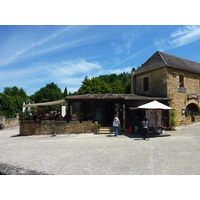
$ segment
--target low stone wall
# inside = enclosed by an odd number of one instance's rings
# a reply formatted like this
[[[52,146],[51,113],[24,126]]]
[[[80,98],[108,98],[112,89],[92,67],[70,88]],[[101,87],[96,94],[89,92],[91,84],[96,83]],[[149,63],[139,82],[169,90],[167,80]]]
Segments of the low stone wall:
[[[181,121],[177,123],[177,126],[186,125],[196,122],[200,122],[200,116],[192,116],[194,117],[189,116],[187,117],[186,117]]]
[[[5,128],[7,128],[14,127],[19,125],[19,119],[15,118],[8,118],[10,119],[6,119],[5,122]]]
[[[22,136],[29,135],[40,135],[59,134],[67,134],[76,133],[74,134],[83,133],[97,133],[97,124],[91,123],[92,122],[82,123],[70,123],[55,121],[56,122],[46,121],[38,123],[32,122],[28,121],[30,122],[20,122],[20,135],[24,135]]]
[[[19,124],[19,119],[17,118],[10,118],[6,119],[4,116],[0,116],[0,124],[1,122],[4,126],[4,128],[8,128],[18,126]]]

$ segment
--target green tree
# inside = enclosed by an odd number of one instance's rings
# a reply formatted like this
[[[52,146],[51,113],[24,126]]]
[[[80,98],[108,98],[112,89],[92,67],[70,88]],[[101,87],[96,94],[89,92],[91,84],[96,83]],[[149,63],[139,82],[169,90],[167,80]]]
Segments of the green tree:
[[[123,94],[124,93],[124,89],[123,85],[118,82],[114,82],[110,84],[111,92],[114,94]]]
[[[96,77],[91,78],[93,79],[88,79],[88,77],[86,76],[82,84],[77,93],[78,95],[85,94],[100,94],[111,93],[111,89],[109,85],[110,84],[105,83],[105,81],[103,81]]]
[[[64,99],[67,95],[68,96],[67,88],[65,87],[63,94]]]
[[[99,79],[104,81],[109,84],[109,87],[110,85],[112,91],[111,91],[112,93],[121,94],[129,94],[130,92],[130,74],[128,73],[122,72],[124,73],[122,73],[118,75],[114,74],[108,75],[103,75],[99,76]]]
[[[15,110],[16,112],[16,107],[13,101],[13,98],[5,94],[1,93],[0,94],[0,114],[1,116],[5,116],[6,118],[10,118],[15,117],[16,113]],[[22,105],[21,106],[22,108]]]
[[[39,103],[46,102],[55,101],[63,99],[63,94],[60,88],[53,82],[51,83],[45,85],[47,86],[43,87],[33,95],[31,97],[32,100],[36,102],[34,103]],[[54,110],[60,110],[60,105],[56,105],[54,106],[46,106],[44,107],[44,111],[49,112],[47,111]]]
[[[23,102],[28,103],[28,97],[25,91],[21,88],[20,89],[15,86],[13,87],[5,87],[3,93],[0,94],[1,95],[0,106],[0,115],[4,115],[6,118],[15,117],[16,115],[16,113],[20,113],[22,112],[22,108]]]
[[[27,98],[27,95],[25,91],[21,88],[19,89],[15,86],[13,87],[5,87],[3,93],[9,96],[19,96],[23,98]]]

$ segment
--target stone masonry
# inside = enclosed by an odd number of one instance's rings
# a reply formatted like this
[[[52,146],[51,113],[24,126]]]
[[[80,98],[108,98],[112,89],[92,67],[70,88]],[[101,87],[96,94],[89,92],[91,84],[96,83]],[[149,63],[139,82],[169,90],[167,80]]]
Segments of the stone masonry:
[[[19,119],[17,118],[10,118],[6,119],[4,116],[0,116],[0,124],[3,124],[4,126],[4,128],[8,128],[18,126],[19,124]]]
[[[67,134],[76,133],[74,134],[83,133],[96,133],[97,131],[97,125],[94,123],[89,122],[79,123],[75,123],[57,122],[45,121],[43,122],[38,123],[32,122],[21,122],[20,125],[20,135],[24,135],[22,136],[29,135],[36,135],[63,134]]]

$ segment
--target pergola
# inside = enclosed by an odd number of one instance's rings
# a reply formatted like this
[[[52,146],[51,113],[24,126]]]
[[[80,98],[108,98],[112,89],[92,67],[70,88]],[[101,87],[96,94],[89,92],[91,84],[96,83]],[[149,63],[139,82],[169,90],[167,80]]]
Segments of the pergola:
[[[66,103],[65,99],[62,100],[49,102],[40,103],[30,104],[26,104],[22,105],[23,108],[36,107],[48,106],[61,104]]]

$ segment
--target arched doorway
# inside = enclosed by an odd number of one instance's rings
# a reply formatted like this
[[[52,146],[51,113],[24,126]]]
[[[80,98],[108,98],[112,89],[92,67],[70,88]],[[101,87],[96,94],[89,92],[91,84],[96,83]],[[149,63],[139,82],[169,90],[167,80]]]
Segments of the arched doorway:
[[[197,105],[193,103],[192,103],[188,105],[187,104],[186,111],[187,115],[192,116],[199,115],[199,110]]]

